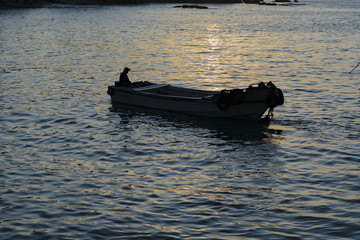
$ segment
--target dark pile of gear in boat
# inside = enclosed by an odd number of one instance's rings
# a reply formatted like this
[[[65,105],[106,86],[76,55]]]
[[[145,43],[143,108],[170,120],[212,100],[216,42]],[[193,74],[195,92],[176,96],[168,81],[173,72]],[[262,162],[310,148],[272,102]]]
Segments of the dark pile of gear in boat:
[[[266,101],[267,104],[270,109],[274,109],[276,106],[283,105],[284,101],[284,97],[282,91],[278,88],[270,81],[266,84],[262,82],[257,85],[259,86],[254,86],[254,84],[250,85],[247,89],[243,89],[223,90],[220,93],[213,96],[213,102],[215,102],[220,110],[224,111],[229,108],[230,105],[238,105],[244,102],[245,98],[245,91],[253,91],[270,88],[271,92]]]

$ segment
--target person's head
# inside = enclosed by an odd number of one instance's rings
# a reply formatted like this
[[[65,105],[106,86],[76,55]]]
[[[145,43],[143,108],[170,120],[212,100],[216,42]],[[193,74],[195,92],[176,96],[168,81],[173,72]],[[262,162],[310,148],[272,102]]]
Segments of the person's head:
[[[130,69],[127,67],[125,67],[124,70],[124,72],[128,73],[131,69]]]

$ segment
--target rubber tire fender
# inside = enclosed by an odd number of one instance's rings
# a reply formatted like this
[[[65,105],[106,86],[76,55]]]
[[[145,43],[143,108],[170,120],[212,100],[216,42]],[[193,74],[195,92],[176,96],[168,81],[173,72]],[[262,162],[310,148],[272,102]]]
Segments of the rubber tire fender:
[[[233,105],[238,105],[240,104],[244,101],[245,97],[245,93],[238,89],[235,89],[230,92],[230,103]]]
[[[278,98],[278,105],[283,105],[284,103],[284,97],[283,93],[281,89],[277,88],[276,95]]]
[[[275,88],[277,89],[273,89],[270,96],[267,98],[266,102],[269,108],[274,108],[278,106],[283,104],[284,102],[284,96],[282,91],[280,90],[282,89]]]
[[[217,106],[219,110],[224,111],[228,109],[230,105],[230,96],[227,94],[221,94],[216,101]]]

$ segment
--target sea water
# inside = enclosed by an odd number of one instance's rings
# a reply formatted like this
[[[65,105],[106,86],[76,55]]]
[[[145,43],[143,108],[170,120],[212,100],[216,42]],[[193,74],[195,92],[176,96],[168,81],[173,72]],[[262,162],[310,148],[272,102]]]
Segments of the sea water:
[[[55,5],[34,9],[0,10],[1,153],[0,158],[0,239],[360,239],[360,67],[349,73],[360,61],[360,9],[358,0],[302,0],[295,4],[264,6],[248,4],[208,5],[209,9],[189,9],[173,8],[174,4],[157,4],[118,6],[73,6]],[[125,106],[112,106],[106,88],[117,80],[124,66],[131,68],[129,76],[132,81],[151,81],[201,89],[216,90],[246,87],[252,83],[271,81],[284,91],[285,104],[275,109],[274,120],[269,124],[200,118]]]

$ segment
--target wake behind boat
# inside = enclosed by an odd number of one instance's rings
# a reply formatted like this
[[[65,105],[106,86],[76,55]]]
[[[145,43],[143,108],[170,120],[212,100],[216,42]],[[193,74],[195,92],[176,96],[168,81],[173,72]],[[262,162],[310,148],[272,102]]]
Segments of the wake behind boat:
[[[215,91],[198,90],[175,86],[168,84],[159,84],[148,82],[134,82],[131,87],[120,86],[119,82],[115,82],[115,86],[109,86],[107,92],[111,97],[113,103],[127,104],[131,105],[162,110],[171,111],[200,116],[219,118],[230,118],[252,120],[260,120],[268,109],[267,119],[272,117],[273,109],[278,106],[284,104],[284,97],[282,91],[271,82],[266,83],[253,84],[245,89],[238,89]]]

